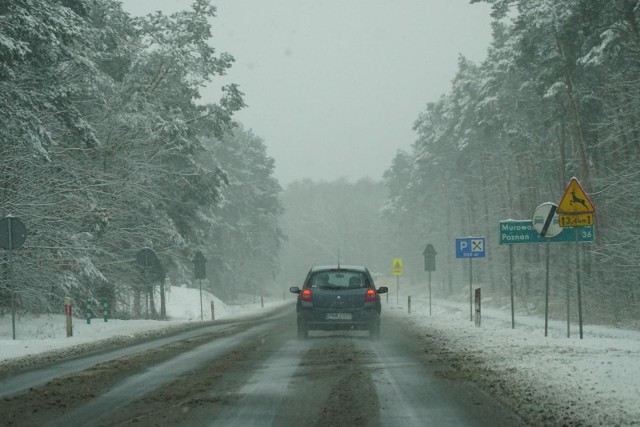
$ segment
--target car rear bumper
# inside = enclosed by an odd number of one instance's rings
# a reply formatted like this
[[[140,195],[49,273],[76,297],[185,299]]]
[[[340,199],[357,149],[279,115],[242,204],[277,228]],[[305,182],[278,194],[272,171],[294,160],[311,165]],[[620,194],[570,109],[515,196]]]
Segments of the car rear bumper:
[[[380,320],[380,314],[373,307],[359,310],[342,310],[320,309],[301,309],[298,313],[298,321],[304,323],[309,329],[326,330],[369,329],[372,324],[377,324]],[[350,319],[331,319],[327,317],[333,314],[341,315],[348,314],[352,315]]]

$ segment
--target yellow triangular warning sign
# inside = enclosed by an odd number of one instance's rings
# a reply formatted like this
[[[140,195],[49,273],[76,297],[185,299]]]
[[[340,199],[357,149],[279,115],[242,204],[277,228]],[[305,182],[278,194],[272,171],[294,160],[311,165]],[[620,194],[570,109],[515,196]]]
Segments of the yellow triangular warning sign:
[[[559,214],[577,214],[594,213],[595,209],[593,204],[588,197],[578,181],[574,176],[570,182],[560,202],[556,211]]]

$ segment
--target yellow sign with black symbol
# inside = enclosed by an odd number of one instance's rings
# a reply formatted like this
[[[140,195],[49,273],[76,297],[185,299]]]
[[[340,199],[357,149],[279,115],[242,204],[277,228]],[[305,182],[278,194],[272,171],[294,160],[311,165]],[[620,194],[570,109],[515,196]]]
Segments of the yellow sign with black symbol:
[[[560,215],[558,217],[560,227],[574,227],[589,226],[593,225],[593,214],[589,213],[584,214]]]
[[[595,212],[595,207],[581,186],[577,179],[573,176],[560,202],[556,211],[557,214],[575,215],[576,214],[591,214]]]
[[[392,259],[392,274],[395,276],[399,276],[403,275],[403,263],[402,258],[396,258]]]

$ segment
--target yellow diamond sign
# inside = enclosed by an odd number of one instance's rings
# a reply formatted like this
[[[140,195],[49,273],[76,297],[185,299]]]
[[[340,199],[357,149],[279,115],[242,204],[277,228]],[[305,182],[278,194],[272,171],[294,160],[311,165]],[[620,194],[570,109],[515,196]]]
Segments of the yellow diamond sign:
[[[402,269],[402,258],[396,258],[392,259],[392,274],[395,276],[400,276],[403,274]]]
[[[557,208],[556,213],[569,215],[582,214],[590,214],[595,212],[594,205],[588,197],[578,181],[574,176],[570,182]]]

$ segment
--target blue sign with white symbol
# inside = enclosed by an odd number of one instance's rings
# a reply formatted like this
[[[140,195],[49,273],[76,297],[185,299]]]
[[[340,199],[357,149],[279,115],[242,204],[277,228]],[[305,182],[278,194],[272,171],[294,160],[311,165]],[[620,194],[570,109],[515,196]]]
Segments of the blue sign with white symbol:
[[[465,238],[456,238],[456,258],[469,258],[484,257],[486,256],[485,245],[486,241],[485,237],[467,237]]]

